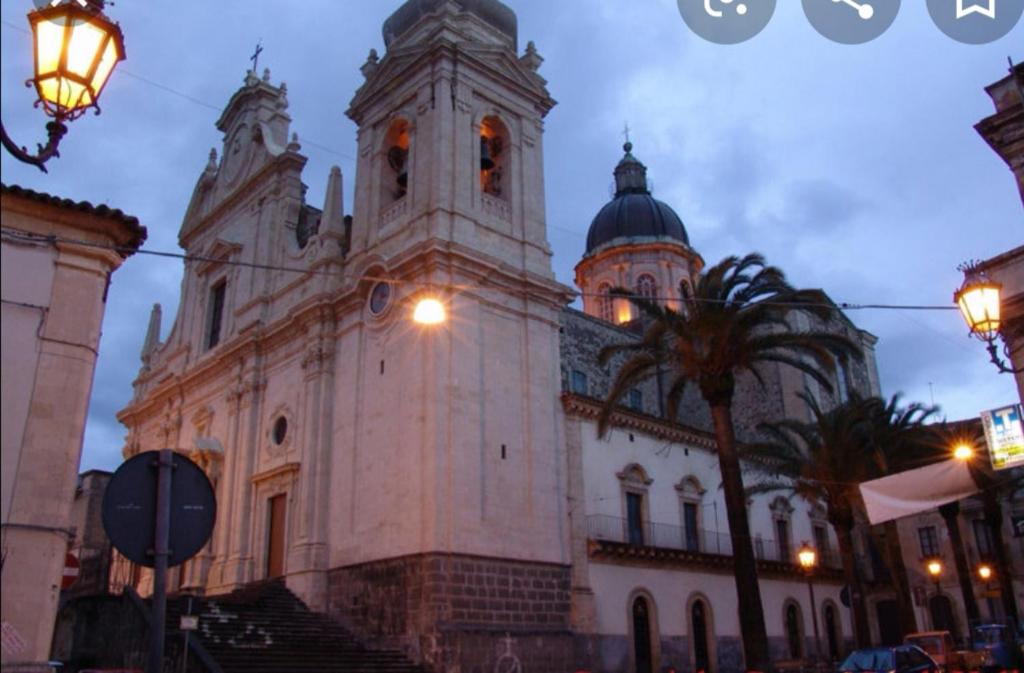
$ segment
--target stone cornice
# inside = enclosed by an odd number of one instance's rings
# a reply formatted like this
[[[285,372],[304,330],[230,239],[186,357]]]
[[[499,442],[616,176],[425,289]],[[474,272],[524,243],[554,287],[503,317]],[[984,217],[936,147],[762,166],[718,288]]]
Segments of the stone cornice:
[[[251,482],[255,484],[268,481],[285,475],[296,474],[300,471],[300,464],[296,462],[290,462],[272,469],[256,474],[251,477]]]
[[[724,574],[733,572],[734,557],[673,549],[635,545],[609,541],[588,539],[588,554],[592,562],[641,567],[670,568],[691,570],[695,568]],[[805,581],[806,577],[802,569],[796,564],[762,560],[757,560],[758,576]],[[816,582],[840,585],[844,583],[841,570],[829,568],[820,568],[815,571],[814,578]]]
[[[612,412],[609,422],[612,427],[628,430],[635,430],[665,440],[690,446],[702,448],[713,452],[717,451],[715,440],[711,434],[692,428],[628,410],[620,408]],[[596,421],[600,415],[604,405],[602,401],[572,393],[563,393],[561,397],[564,410],[569,415]]]

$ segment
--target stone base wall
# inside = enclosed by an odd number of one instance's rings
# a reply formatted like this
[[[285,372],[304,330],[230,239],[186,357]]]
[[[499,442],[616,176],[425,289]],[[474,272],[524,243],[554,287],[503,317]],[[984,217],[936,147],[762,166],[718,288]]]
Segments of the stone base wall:
[[[387,646],[401,648],[411,659],[431,666],[438,673],[489,673],[493,671],[574,671],[575,649],[570,626],[570,568],[565,566],[446,554],[423,554],[330,570],[328,577],[328,612],[361,636]]]

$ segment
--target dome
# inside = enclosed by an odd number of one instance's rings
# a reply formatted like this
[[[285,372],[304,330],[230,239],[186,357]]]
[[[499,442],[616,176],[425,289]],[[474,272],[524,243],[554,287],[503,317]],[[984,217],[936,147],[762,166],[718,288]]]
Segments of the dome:
[[[626,154],[615,170],[617,192],[612,201],[604,206],[594,219],[588,233],[586,255],[590,254],[609,243],[619,240],[623,244],[645,240],[672,239],[689,247],[689,239],[682,221],[671,207],[651,196],[646,177],[646,167],[632,155],[632,145],[628,142],[624,147]]]
[[[498,0],[408,0],[383,23],[383,36],[386,47],[390,47],[392,43],[404,34],[425,16],[435,13],[448,2],[452,1],[462,9],[474,13],[485,22],[506,35],[512,42],[513,48],[517,50],[517,17],[514,11]]]

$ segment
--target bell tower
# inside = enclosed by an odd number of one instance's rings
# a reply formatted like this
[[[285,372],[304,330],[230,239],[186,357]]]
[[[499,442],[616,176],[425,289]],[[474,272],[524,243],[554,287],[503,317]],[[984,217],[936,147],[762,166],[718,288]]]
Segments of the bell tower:
[[[571,298],[571,290],[555,281],[546,233],[542,140],[544,117],[555,105],[538,70],[543,60],[532,43],[519,55],[516,14],[498,0],[408,0],[384,23],[385,56],[372,51],[361,69],[366,79],[346,112],[359,126],[354,214],[345,272],[358,281],[359,300],[341,320],[337,378],[351,384],[339,388],[334,410],[338,450],[332,462],[344,471],[349,490],[334,499],[329,609],[358,630],[399,644],[442,671],[494,666],[476,656],[490,656],[507,630],[550,634],[550,652],[567,652],[564,669],[571,665],[571,642],[564,642],[569,626],[569,563],[565,464],[560,416],[559,315]],[[425,296],[441,299],[448,319],[429,327],[412,322],[413,306]],[[422,595],[422,604],[404,599]]]

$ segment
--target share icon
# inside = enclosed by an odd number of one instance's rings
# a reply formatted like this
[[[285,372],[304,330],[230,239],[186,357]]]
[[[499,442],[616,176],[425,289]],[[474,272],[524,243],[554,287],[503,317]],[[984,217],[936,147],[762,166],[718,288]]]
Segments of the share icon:
[[[860,18],[866,21],[870,20],[874,15],[875,11],[873,6],[867,2],[861,2],[859,3],[854,0],[833,0],[836,4],[841,2],[849,6],[857,11]]]

